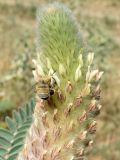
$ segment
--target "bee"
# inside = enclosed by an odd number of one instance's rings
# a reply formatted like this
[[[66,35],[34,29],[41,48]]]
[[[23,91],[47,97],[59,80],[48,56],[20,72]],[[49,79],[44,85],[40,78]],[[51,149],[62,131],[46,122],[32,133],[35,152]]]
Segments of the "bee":
[[[41,80],[40,78],[39,82],[36,83],[35,88],[35,92],[38,96],[40,98],[44,100],[46,100],[51,96],[54,94],[54,89],[56,82],[54,78],[52,77],[54,76],[43,76],[45,77],[41,77]]]

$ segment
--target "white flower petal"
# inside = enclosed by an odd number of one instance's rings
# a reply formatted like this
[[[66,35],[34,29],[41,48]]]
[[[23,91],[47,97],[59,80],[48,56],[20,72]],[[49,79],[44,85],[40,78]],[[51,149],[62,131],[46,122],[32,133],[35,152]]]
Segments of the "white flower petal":
[[[97,70],[93,70],[90,72],[89,81],[89,82],[97,75],[99,71]]]
[[[82,68],[83,64],[83,61],[82,54],[80,54],[78,58],[79,62],[79,64]]]
[[[93,61],[94,55],[93,51],[92,53],[91,51],[89,54],[88,52],[87,60],[89,65],[91,65]]]
[[[76,70],[75,75],[75,81],[77,82],[80,78],[82,74],[81,69],[81,65],[79,65]]]
[[[59,73],[64,76],[66,73],[66,72],[65,68],[63,64],[59,64]]]

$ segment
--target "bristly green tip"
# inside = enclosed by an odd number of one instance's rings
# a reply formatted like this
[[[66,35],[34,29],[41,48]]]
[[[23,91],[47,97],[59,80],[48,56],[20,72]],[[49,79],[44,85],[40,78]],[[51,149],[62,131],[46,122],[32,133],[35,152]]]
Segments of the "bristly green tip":
[[[69,9],[63,5],[59,3],[54,3],[48,5],[41,9],[38,9],[37,13],[37,17],[38,25],[37,23],[38,28],[37,37],[37,48],[38,52],[41,52],[40,57],[42,66],[45,68],[47,67],[50,68],[50,63],[48,62],[48,58],[52,65],[52,69],[57,70],[59,67],[59,72],[62,76],[66,74],[66,73],[70,73],[68,75],[72,74],[72,72],[75,72],[77,65],[76,61],[79,59],[79,64],[80,62],[82,66],[82,56],[78,54],[82,54],[81,48],[83,48],[83,43],[82,36],[79,29],[80,28],[75,19],[75,18]]]

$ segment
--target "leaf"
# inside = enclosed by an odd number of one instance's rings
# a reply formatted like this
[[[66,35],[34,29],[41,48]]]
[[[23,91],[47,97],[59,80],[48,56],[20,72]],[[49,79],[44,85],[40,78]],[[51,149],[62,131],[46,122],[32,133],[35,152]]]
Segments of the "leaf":
[[[29,128],[32,121],[28,121],[30,122],[27,124],[22,125],[22,127],[17,130],[19,131],[27,131],[25,130]]]
[[[14,154],[12,154],[6,159],[9,160],[15,160],[17,156],[18,153]],[[3,160],[4,160],[4,159],[3,158]]]
[[[10,141],[9,141],[4,138],[0,136],[0,144],[6,149],[7,149],[11,146]]]
[[[27,131],[29,128],[32,122],[32,116],[33,110],[35,105],[34,100],[32,100],[29,102],[24,106],[17,111],[13,111],[12,116],[12,118],[8,117],[6,117],[6,121],[8,128],[9,129],[6,129],[0,128],[0,160],[15,160],[24,143],[24,140],[26,136]]]
[[[21,119],[22,117],[22,122],[24,122],[27,116],[27,114],[25,110],[27,108],[22,109],[24,108],[20,108],[19,112],[20,110]]]
[[[4,156],[7,152],[7,150],[3,148],[0,148],[0,156]]]
[[[16,138],[20,137],[24,137],[24,136],[26,132],[26,130],[21,130],[23,131],[20,131],[16,134],[14,138],[16,139]]]
[[[0,136],[6,139],[6,140],[11,141],[13,139],[13,135],[12,134],[9,130],[1,128],[0,129]]]
[[[19,137],[15,139],[14,140],[13,142],[12,145],[13,147],[14,145],[20,143],[18,144],[22,143],[23,139],[23,137]]]
[[[17,122],[18,126],[22,124],[22,120],[19,112],[13,111],[12,115],[15,121]]]
[[[16,129],[16,125],[15,121],[8,117],[6,117],[6,122],[8,126],[8,127],[13,133]]]
[[[22,145],[23,144],[20,144],[12,148],[11,149],[9,152],[9,154],[17,154],[19,150],[20,152]]]

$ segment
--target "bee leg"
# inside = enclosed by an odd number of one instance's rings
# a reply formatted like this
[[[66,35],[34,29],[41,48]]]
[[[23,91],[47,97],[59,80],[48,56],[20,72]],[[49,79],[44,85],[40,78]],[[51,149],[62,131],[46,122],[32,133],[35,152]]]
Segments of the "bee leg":
[[[48,105],[52,108],[56,108],[56,104],[55,104],[53,99],[52,98],[51,96],[48,100]]]
[[[41,99],[39,97],[36,99],[36,102],[41,108],[44,108],[46,104],[47,101],[42,99]],[[39,98],[39,99],[38,99]]]
[[[54,90],[52,89],[50,89],[50,95],[53,95],[54,94]]]

